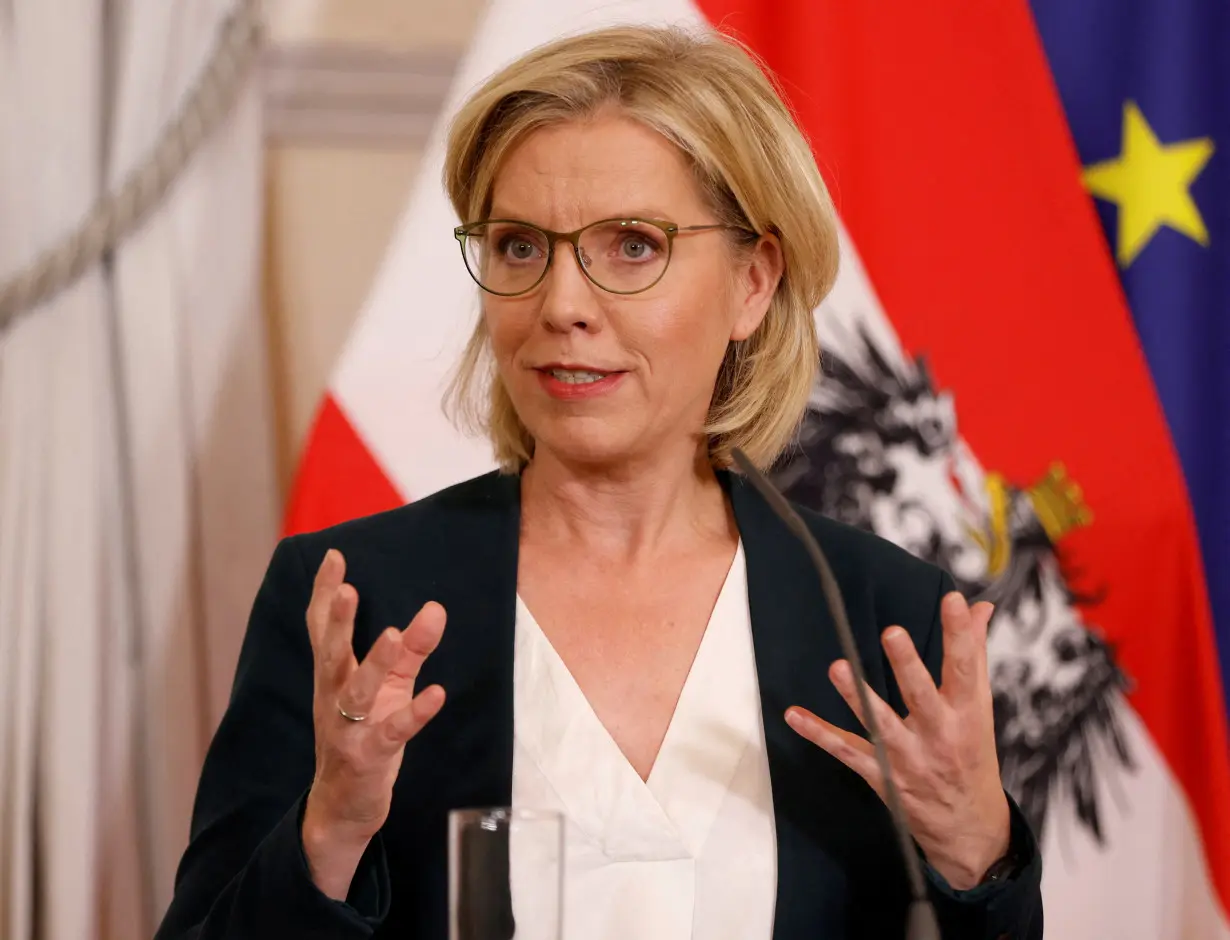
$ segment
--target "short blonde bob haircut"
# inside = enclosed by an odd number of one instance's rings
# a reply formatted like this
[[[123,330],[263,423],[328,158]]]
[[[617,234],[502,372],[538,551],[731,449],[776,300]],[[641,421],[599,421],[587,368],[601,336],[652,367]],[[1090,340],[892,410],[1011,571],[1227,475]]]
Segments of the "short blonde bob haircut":
[[[723,34],[651,27],[616,27],[560,39],[528,53],[487,80],[462,107],[449,131],[443,180],[454,209],[463,222],[480,220],[489,213],[495,179],[511,149],[537,128],[589,118],[610,106],[656,131],[678,146],[692,165],[700,191],[720,222],[778,236],[784,252],[784,274],[762,323],[748,339],[730,344],[721,366],[705,427],[713,466],[730,467],[732,450],[739,447],[758,467],[768,467],[790,443],[804,410],[818,367],[820,352],[812,313],[834,284],[838,262],[838,232],[833,206],[809,146],[778,91],[745,48]],[[480,315],[450,388],[445,405],[458,425],[489,435],[501,469],[518,473],[533,455],[534,440],[514,410],[491,353],[484,318]],[[732,234],[735,250],[746,250],[748,239]]]

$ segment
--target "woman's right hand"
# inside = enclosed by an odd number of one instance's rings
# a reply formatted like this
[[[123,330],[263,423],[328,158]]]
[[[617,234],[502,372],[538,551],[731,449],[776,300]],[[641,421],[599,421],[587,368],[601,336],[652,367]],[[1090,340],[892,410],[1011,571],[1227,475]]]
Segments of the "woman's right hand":
[[[345,561],[340,552],[330,549],[318,570],[306,617],[314,659],[314,719],[316,771],[306,804],[302,830],[303,847],[314,883],[329,897],[344,901],[364,850],[389,814],[393,786],[401,766],[405,745],[438,713],[444,702],[444,690],[435,684],[414,695],[414,685],[421,666],[440,641],[445,626],[445,610],[434,602],[424,605],[405,630],[389,627],[378,637],[360,665],[355,658],[352,639],[359,595],[345,580]]]

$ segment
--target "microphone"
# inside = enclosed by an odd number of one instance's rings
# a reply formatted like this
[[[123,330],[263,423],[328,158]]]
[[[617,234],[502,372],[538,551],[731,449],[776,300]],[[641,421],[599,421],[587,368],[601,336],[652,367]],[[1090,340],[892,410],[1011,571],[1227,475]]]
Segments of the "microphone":
[[[792,532],[803,544],[817,571],[827,606],[836,626],[843,653],[852,669],[866,726],[884,782],[885,796],[904,860],[911,893],[911,902],[908,914],[906,940],[941,940],[936,914],[927,894],[922,867],[908,827],[875,716],[870,704],[862,663],[851,629],[839,586],[826,558],[810,529],[787,500],[750,461],[742,450],[734,448],[733,456],[738,467]]]

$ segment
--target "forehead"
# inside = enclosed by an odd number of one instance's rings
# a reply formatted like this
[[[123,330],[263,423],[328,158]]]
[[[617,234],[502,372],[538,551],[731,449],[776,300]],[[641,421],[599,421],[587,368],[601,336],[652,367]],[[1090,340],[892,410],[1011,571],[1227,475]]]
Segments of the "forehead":
[[[626,215],[649,215],[689,224],[704,205],[687,157],[660,133],[626,116],[608,114],[592,119],[549,126],[531,132],[513,148],[497,172],[492,193],[492,215],[516,217],[551,227],[569,227],[608,217]]]

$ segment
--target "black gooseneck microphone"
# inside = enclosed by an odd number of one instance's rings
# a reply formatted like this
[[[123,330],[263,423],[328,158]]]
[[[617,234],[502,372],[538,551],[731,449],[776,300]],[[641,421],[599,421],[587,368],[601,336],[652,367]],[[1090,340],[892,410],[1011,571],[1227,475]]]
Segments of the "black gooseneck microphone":
[[[905,940],[942,940],[934,909],[928,897],[921,864],[907,824],[874,713],[871,708],[862,664],[850,626],[839,587],[826,558],[807,525],[786,499],[751,462],[740,449],[735,448],[732,455],[741,472],[765,498],[769,505],[805,547],[817,571],[827,606],[836,626],[843,653],[852,669],[866,726],[884,782],[885,796],[899,842],[910,886],[911,899]]]

